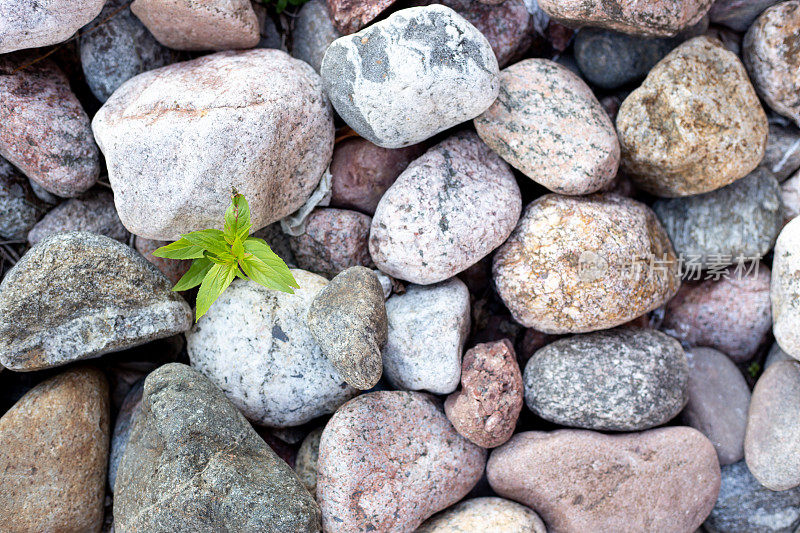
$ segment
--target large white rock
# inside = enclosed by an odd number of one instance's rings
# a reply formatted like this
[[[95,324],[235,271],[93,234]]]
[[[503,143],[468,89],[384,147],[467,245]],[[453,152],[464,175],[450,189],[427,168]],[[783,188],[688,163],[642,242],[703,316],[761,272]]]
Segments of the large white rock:
[[[317,185],[332,156],[334,133],[332,114],[319,77],[310,66],[279,50],[259,49],[242,52],[222,52],[143,73],[122,84],[97,113],[91,126],[106,160],[120,220],[134,234],[151,239],[172,240],[189,231],[222,226],[232,187],[244,194],[250,205],[255,230],[286,216],[301,206]]]
[[[314,296],[328,283],[324,277],[302,270],[292,270],[293,274],[301,288],[293,295],[268,289],[251,281],[235,280],[187,335],[187,348],[191,364],[215,383],[250,420],[270,427],[288,427],[302,424],[316,417],[332,412],[359,392],[347,384],[324,355],[308,329],[305,319]]]
[[[97,16],[107,0],[0,0],[0,55],[17,50],[47,46],[67,40],[79,29]]]
[[[800,218],[795,218],[784,227],[777,240],[774,250],[774,255],[770,296],[772,304],[773,330],[776,341],[782,350],[796,359],[800,359],[800,300]]]
[[[328,94],[339,115],[361,136],[382,147],[397,148],[420,142],[444,130],[475,117],[487,109],[497,97],[499,89],[499,70],[497,60],[487,39],[470,23],[450,8],[436,4],[401,10],[357,33],[336,39],[327,49],[320,70]]]

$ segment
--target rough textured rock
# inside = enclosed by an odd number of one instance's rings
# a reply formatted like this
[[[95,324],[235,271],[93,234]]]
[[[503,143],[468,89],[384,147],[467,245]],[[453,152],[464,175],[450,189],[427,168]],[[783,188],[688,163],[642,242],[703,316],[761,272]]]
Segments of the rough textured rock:
[[[260,39],[260,27],[255,13],[249,0],[206,0],[202,2],[177,0],[134,0],[130,9],[144,24],[161,44],[176,50],[223,50],[245,48],[251,48],[257,45]]]
[[[724,25],[738,32],[745,32],[762,12],[768,7],[780,1],[781,0],[716,0],[713,4],[709,12],[709,16],[712,23]]]
[[[241,414],[210,381],[189,367],[174,363],[160,367],[145,380],[141,412],[133,424],[127,448],[120,465],[114,501],[114,526],[117,531],[165,531],[181,530],[207,532],[226,530],[280,533],[289,531],[316,532],[320,530],[319,508],[289,466],[277,456],[257,434]]]
[[[549,16],[569,26],[592,26],[606,28],[630,34],[648,36],[673,36],[681,30],[698,23],[708,11],[714,0],[650,0],[646,2],[609,2],[605,0],[538,0],[538,6]]]
[[[674,298],[667,304],[661,329],[673,337],[690,346],[705,346],[721,351],[737,362],[749,361],[768,340],[772,326],[772,318],[770,298],[770,270],[765,266],[760,264],[752,273],[741,272],[741,277],[731,268],[731,276],[717,280],[710,279],[699,283],[684,283]],[[752,264],[746,263],[745,269],[750,268]]]
[[[447,417],[460,434],[479,446],[490,448],[501,445],[512,437],[523,403],[523,388],[522,377],[513,347],[509,340],[504,339],[496,342],[479,344],[466,352],[463,359],[461,375],[462,389],[448,396],[444,406]]]
[[[388,332],[387,317],[382,288],[375,274],[369,269],[362,267],[351,267],[333,278],[312,300],[308,311],[307,322],[310,332],[321,348],[323,353],[346,382],[357,389],[368,390],[376,385],[382,374],[382,361],[381,350],[386,343]]]
[[[255,230],[290,214],[302,205],[317,185],[332,155],[334,133],[331,109],[322,91],[320,79],[310,66],[277,50],[259,49],[243,52],[222,52],[143,73],[122,85],[93,117],[93,131],[105,156],[119,214],[127,229],[138,236],[159,240],[176,240],[181,233],[214,227],[222,228],[224,211],[230,202],[231,186],[247,197]]]
[[[774,111],[789,118],[800,126],[800,63],[800,0],[788,0],[766,9],[749,29],[743,40],[743,58],[748,71],[759,94]]]
[[[659,196],[673,197],[698,194],[714,190],[745,176],[757,166],[764,154],[767,135],[767,120],[745,70],[738,57],[724,48],[720,41],[703,36],[691,39],[675,49],[653,68],[641,86],[624,100],[617,118],[617,129],[622,149],[622,167],[630,174],[638,188]]]
[[[293,295],[269,289],[250,281],[236,279],[187,335],[187,349],[192,365],[214,382],[251,421],[271,427],[286,427],[299,425],[333,411],[358,392],[345,383],[314,339],[306,323],[306,318],[311,301],[328,282],[323,277],[301,270],[292,270],[293,275],[300,286]]]
[[[35,224],[44,211],[42,202],[38,200],[30,185],[29,180],[21,174],[9,163],[0,157],[0,236],[4,239],[24,239],[28,232]]]
[[[653,204],[653,209],[662,223],[672,242],[676,252],[688,262],[703,266],[735,264],[740,257],[748,261],[763,257],[773,246],[783,223],[781,203],[780,186],[772,174],[762,166],[747,176],[725,187],[703,194],[682,198],[659,200]]]
[[[318,72],[320,69],[325,52],[328,46],[341,35],[334,25],[325,0],[311,0],[303,5],[299,11],[294,21],[294,26],[292,34],[292,56],[309,64]]]
[[[108,485],[111,492],[114,492],[119,464],[125,452],[130,436],[131,429],[135,420],[141,412],[141,404],[144,387],[144,381],[142,378],[132,387],[126,396],[116,418],[111,440],[109,454],[108,477]]]
[[[330,208],[315,208],[306,221],[305,233],[297,236],[289,236],[289,242],[298,267],[332,277],[346,269],[356,266],[372,267],[373,263],[368,250],[371,217],[354,211]]]
[[[331,205],[360,211],[373,215],[382,196],[409,164],[424,152],[424,145],[415,145],[398,149],[389,149],[380,147],[364,139],[356,138],[346,140],[336,145],[330,167],[331,177]]]
[[[426,521],[415,533],[546,533],[546,527],[536,513],[524,506],[511,501],[495,497],[482,497],[463,501]]]
[[[688,368],[684,351],[677,341],[658,331],[634,328],[622,328],[557,340],[537,351],[527,363],[524,374],[525,400],[529,409],[544,419],[563,425],[590,429],[620,431],[638,431],[658,426],[676,417],[687,402]]]
[[[459,279],[454,278],[445,282],[431,286],[409,285],[405,293],[392,295],[385,303],[388,320],[388,339],[383,352],[384,373],[388,380],[398,388],[414,390],[426,390],[438,394],[448,394],[454,391],[458,385],[461,372],[461,360],[462,350],[470,329],[470,305],[468,288]]]
[[[800,488],[777,492],[764,488],[750,473],[745,462],[740,462],[722,467],[720,492],[715,506],[702,528],[709,533],[794,533],[800,524]]]
[[[486,451],[457,434],[445,416],[439,401],[427,395],[413,392],[383,391],[365,394],[353,399],[337,411],[325,427],[320,444],[317,493],[322,512],[324,530],[331,533],[380,531],[413,532],[425,519],[462,499],[479,480],[484,468]]]
[[[393,4],[395,0],[327,0],[327,4],[332,14],[333,19],[338,31],[345,35],[350,34],[359,30],[373,20],[385,9]]]
[[[87,82],[94,96],[101,102],[105,102],[120,85],[129,79],[143,72],[164,66],[178,60],[178,54],[161,45],[137,18],[131,12],[126,0],[109,0],[95,21],[86,27],[80,38],[80,53],[81,65]]]
[[[103,374],[94,369],[71,369],[34,387],[0,418],[0,511],[0,530],[10,533],[37,531],[61,531],[65,532],[100,531],[103,515],[109,432],[108,386]]]
[[[0,136],[0,155],[49,192],[62,196],[75,196],[89,189],[97,180],[99,173],[99,152],[93,140],[88,118],[76,96],[72,92],[67,78],[52,61],[44,60],[28,65],[37,57],[31,53],[0,56],[0,122],[3,126]]]
[[[0,5],[0,55],[22,49],[43,47],[65,41],[73,35],[76,31],[96,17],[101,10],[106,0],[1,0]]]
[[[169,241],[158,241],[142,238],[137,236],[134,240],[134,247],[144,258],[155,266],[165,276],[174,284],[178,282],[182,276],[186,273],[192,264],[192,260],[178,260],[162,258],[153,256],[152,252],[161,247],[170,244]]]
[[[492,487],[500,496],[518,501],[538,511],[552,531],[566,532],[609,531],[621,532],[652,531],[695,531],[713,508],[720,486],[720,471],[714,448],[704,436],[690,427],[669,427],[631,434],[609,435],[579,430],[562,430],[551,432],[526,432],[515,435],[508,443],[493,451],[487,465],[487,476]]]
[[[450,8],[440,5],[432,5],[401,10],[356,34],[338,39],[327,49],[320,71],[326,91],[338,113],[351,128],[373,143],[388,148],[397,148],[417,143],[478,115],[487,109],[497,96],[499,88],[498,64],[490,44],[478,30]]]
[[[27,236],[28,242],[33,246],[51,234],[69,231],[84,231],[104,235],[126,244],[130,235],[120,221],[115,208],[113,196],[109,191],[93,191],[79,198],[73,198],[62,203],[47,213],[30,231]]]
[[[297,454],[295,465],[295,470],[300,480],[312,496],[316,496],[318,462],[320,441],[322,434],[323,428],[318,428],[308,434],[302,443]]]
[[[786,222],[800,215],[800,172],[799,172],[781,184],[781,200],[783,207],[783,215]]]
[[[713,444],[717,452],[720,464],[725,465],[735,463],[744,457],[744,441],[747,416],[750,400],[750,391],[746,381],[736,366],[725,354],[711,348],[694,348],[686,352],[689,367],[688,402],[682,416],[684,423],[703,433]]]
[[[567,68],[546,59],[527,59],[504,69],[500,77],[501,92],[494,104],[474,121],[479,136],[506,161],[532,179],[553,191],[565,194],[585,194],[595,192],[608,184],[616,176],[620,155],[620,147],[612,122],[587,85]]]
[[[773,332],[776,340],[782,349],[795,358],[800,359],[800,308],[797,304],[800,293],[800,218],[795,218],[786,225],[779,236],[775,246],[773,264],[770,295],[772,304]]]
[[[373,260],[379,269],[391,276],[419,284],[430,284],[445,280],[473,265],[506,240],[517,222],[522,207],[519,188],[509,167],[473,133],[465,132],[449,137],[412,162],[383,196],[375,212],[370,233],[369,250]]]
[[[749,470],[763,486],[774,491],[781,491],[800,486],[800,361],[782,361],[774,364],[764,371],[753,390],[748,417],[744,448],[745,457]]]
[[[648,207],[630,199],[608,194],[585,197],[568,197],[551,194],[540,197],[528,205],[512,235],[494,256],[493,275],[499,295],[519,324],[547,333],[578,333],[610,328],[625,323],[662,305],[674,295],[680,284],[677,261],[666,233]]]
[[[9,369],[27,371],[59,366],[73,361],[122,350],[185,331],[191,326],[192,313],[187,303],[177,294],[170,291],[169,281],[153,266],[132,249],[108,237],[84,232],[69,232],[50,236],[31,248],[7,274],[0,284],[0,363]]]
[[[761,165],[773,173],[778,181],[782,182],[800,168],[800,130],[792,126],[785,127],[776,123],[770,122],[766,151]]]

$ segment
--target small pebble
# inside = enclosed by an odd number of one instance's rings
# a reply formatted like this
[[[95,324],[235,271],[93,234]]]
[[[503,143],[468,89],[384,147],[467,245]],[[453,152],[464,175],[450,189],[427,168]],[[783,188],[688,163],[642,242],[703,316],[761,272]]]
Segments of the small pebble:
[[[4,159],[0,157],[0,237],[11,240],[24,239],[28,233],[44,212],[44,205],[36,196],[27,178],[21,174],[9,163]]]
[[[334,23],[341,34],[347,35],[356,32],[376,18],[380,13],[393,4],[396,0],[372,0],[368,2],[355,2],[351,0],[327,0],[327,5],[333,17]]]
[[[35,245],[49,235],[60,232],[73,231],[84,231],[107,236],[126,244],[131,236],[122,224],[118,217],[114,203],[113,195],[107,191],[94,191],[80,197],[67,200],[48,212],[30,231],[27,236],[29,244]]]
[[[315,71],[319,72],[326,49],[332,42],[341,37],[341,33],[335,28],[333,21],[325,0],[312,0],[303,4],[296,17],[292,34],[292,56],[305,62],[312,66]]]
[[[426,521],[415,533],[546,533],[545,523],[530,509],[517,503],[497,497],[482,497],[463,501]]]
[[[303,440],[298,452],[295,464],[295,470],[300,480],[312,496],[316,496],[318,463],[319,453],[319,447],[322,434],[323,428],[318,428],[309,433]]]

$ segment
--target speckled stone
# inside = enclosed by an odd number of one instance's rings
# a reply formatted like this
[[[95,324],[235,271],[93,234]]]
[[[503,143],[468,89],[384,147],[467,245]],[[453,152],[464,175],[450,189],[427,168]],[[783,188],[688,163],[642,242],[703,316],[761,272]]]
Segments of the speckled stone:
[[[796,218],[786,225],[779,236],[775,246],[770,294],[772,303],[773,331],[776,340],[782,349],[795,358],[800,359],[800,308],[797,304],[800,294],[800,219]]]
[[[488,41],[475,27],[451,9],[438,4],[401,10],[357,33],[334,41],[327,50],[320,71],[328,95],[337,112],[347,124],[363,137],[377,145],[389,148],[397,148],[417,143],[478,115],[487,109],[499,92],[499,81],[497,61]]]
[[[686,425],[693,427],[705,435],[714,445],[721,465],[728,465],[741,460],[744,456],[744,441],[748,410],[750,402],[750,390],[742,374],[733,362],[723,353],[710,348],[693,348],[686,352],[689,367],[688,402],[682,414],[682,419]]]
[[[722,467],[720,492],[715,507],[703,525],[703,530],[709,533],[794,533],[800,525],[800,488],[777,492],[764,488],[750,473],[745,462],[740,462]]]
[[[359,30],[373,20],[384,10],[393,4],[395,0],[327,0],[327,4],[331,12],[338,31],[345,35],[350,34]]]
[[[388,334],[387,317],[382,286],[372,271],[363,267],[351,267],[334,277],[314,298],[311,302],[306,320],[310,331],[325,355],[346,382],[357,389],[368,390],[376,385],[382,374],[382,359],[381,350],[386,343]]]
[[[191,308],[178,294],[170,291],[171,284],[158,270],[131,248],[105,236],[83,232],[68,232],[49,236],[28,251],[6,275],[0,284],[0,363],[7,368],[19,371],[39,370],[122,350],[186,331],[191,325]]]
[[[92,191],[81,197],[68,200],[62,203],[47,213],[30,231],[27,236],[28,241],[31,245],[35,245],[46,237],[57,232],[74,231],[84,231],[107,236],[123,243],[127,243],[130,235],[119,219],[114,204],[113,194],[107,191]]]
[[[336,144],[330,168],[331,176],[331,206],[353,209],[373,215],[382,196],[411,162],[424,153],[424,146],[420,144],[398,149],[389,149],[380,147],[362,138],[352,138]]]
[[[316,496],[317,482],[317,476],[319,452],[319,447],[322,434],[324,428],[318,428],[309,433],[302,442],[297,454],[295,465],[295,471],[300,480],[312,496]]]
[[[673,197],[699,194],[717,189],[747,175],[758,165],[764,154],[767,136],[767,120],[742,63],[718,41],[704,35],[687,41],[670,53],[652,69],[641,86],[624,100],[617,118],[617,129],[622,149],[622,167],[630,174],[638,188],[659,196]]]
[[[800,171],[793,176],[781,184],[780,194],[783,207],[783,213],[784,221],[787,222],[800,215]]]
[[[0,0],[0,55],[22,49],[44,47],[65,41],[99,14],[106,0]]]
[[[385,303],[388,320],[388,339],[383,352],[384,375],[397,388],[415,390],[425,390],[438,394],[448,394],[454,391],[458,385],[461,373],[462,351],[470,329],[470,309],[469,292],[465,284],[456,278],[431,286],[409,285],[405,293],[392,295]]]
[[[262,531],[266,533],[303,532],[320,532],[320,514],[318,506],[289,466],[275,454],[218,388],[196,371],[185,365],[173,363],[161,367],[149,375],[145,382],[140,414],[133,423],[127,448],[119,467],[114,498],[114,526],[116,531]]]
[[[674,35],[681,30],[697,23],[708,11],[714,0],[649,0],[645,2],[609,2],[605,0],[538,0],[539,7],[551,17],[568,26],[592,26],[605,28],[636,35],[665,37]]]
[[[10,533],[25,533],[33,531],[88,532],[100,531],[103,515],[109,433],[108,385],[102,373],[95,369],[79,368],[70,370],[47,380],[32,389],[0,418],[0,530]]]
[[[744,447],[745,457],[749,470],[764,487],[774,491],[781,491],[800,486],[800,361],[782,361],[774,364],[764,371],[753,390],[748,417]]]
[[[175,285],[188,270],[192,264],[192,260],[179,260],[162,258],[153,256],[152,252],[161,247],[171,243],[168,241],[159,241],[142,238],[137,236],[134,240],[134,247],[145,259],[151,263]]]
[[[761,165],[771,171],[779,182],[783,182],[800,168],[800,129],[793,126],[784,126],[770,121],[766,151]]]
[[[512,344],[507,338],[494,342],[479,344],[466,352],[463,359],[461,375],[462,389],[448,396],[444,406],[447,417],[460,434],[479,446],[490,448],[501,445],[512,437],[523,403],[523,388],[522,377]]]
[[[729,277],[716,280],[711,279],[698,283],[685,283],[671,301],[667,304],[661,329],[686,345],[710,347],[725,353],[735,362],[743,362],[752,359],[769,338],[772,326],[772,318],[770,298],[770,270],[761,263],[751,274],[735,274],[736,267],[731,268]],[[753,266],[747,262],[744,269]]]
[[[134,0],[130,9],[144,24],[161,44],[176,50],[222,50],[246,48],[253,48],[259,41],[260,37],[258,20],[249,0],[205,0],[201,2],[180,0]]]
[[[301,270],[291,270],[300,287],[293,295],[269,289],[248,280],[235,280],[187,335],[187,350],[192,365],[218,386],[247,418],[259,424],[274,427],[288,427],[300,425],[317,417],[334,411],[358,392],[342,379],[313,337],[306,323],[309,306],[316,295],[328,283],[323,277]]]
[[[328,533],[383,531],[411,533],[426,519],[462,499],[480,479],[485,463],[486,451],[456,433],[445,416],[439,401],[429,395],[413,392],[383,391],[364,394],[350,401],[336,412],[323,431],[319,452],[317,496],[322,510],[323,528]]]
[[[28,232],[36,223],[45,210],[43,202],[38,199],[33,191],[29,180],[4,159],[0,156],[0,236],[4,239],[24,239]]]
[[[494,257],[493,276],[499,295],[519,324],[547,333],[579,333],[609,328],[623,324],[664,304],[675,294],[680,284],[677,261],[668,237],[653,213],[647,206],[633,200],[610,194],[595,195],[587,197],[569,197],[550,194],[541,197],[528,205],[517,227],[504,245],[499,248]]]
[[[356,266],[372,267],[373,263],[368,250],[371,217],[355,211],[330,208],[315,208],[306,221],[305,233],[297,236],[289,236],[289,242],[298,267],[331,277],[348,268]]]
[[[119,464],[125,451],[129,439],[132,426],[136,418],[141,413],[141,404],[144,387],[144,380],[142,379],[135,383],[126,396],[117,414],[111,440],[109,453],[108,484],[109,489],[113,494],[115,486]]]
[[[254,231],[299,209],[315,189],[332,155],[334,132],[331,109],[322,91],[320,79],[311,67],[279,50],[259,49],[243,52],[223,52],[145,72],[122,85],[93,118],[93,131],[105,156],[119,216],[131,233],[154,240],[176,240],[182,233],[209,228],[222,228],[224,212],[230,202],[231,187],[246,196],[250,206]]]
[[[495,497],[481,497],[463,501],[426,521],[415,533],[546,533],[546,527],[537,514],[527,507],[511,501]]]
[[[614,179],[619,164],[620,148],[612,122],[587,85],[567,68],[546,59],[526,59],[501,71],[501,92],[494,104],[474,121],[479,136],[506,161],[532,179],[553,191],[565,194],[585,194],[598,191]]]
[[[309,64],[317,71],[319,71],[327,47],[335,40],[341,37],[341,33],[335,28],[333,21],[325,0],[311,0],[304,4],[299,11],[294,21],[294,27],[292,33],[292,56]]]
[[[662,424],[677,416],[687,401],[688,368],[684,351],[677,341],[658,331],[634,328],[623,328],[561,339],[549,344],[535,353],[527,363],[524,374],[525,400],[528,408],[542,418],[561,425],[600,430],[633,431],[648,429]]]
[[[800,0],[788,0],[766,9],[748,30],[743,42],[743,59],[755,87],[762,98],[776,112],[787,117],[800,126],[800,55]]]
[[[647,531],[671,531],[694,532],[713,508],[720,486],[720,469],[712,444],[698,431],[685,427],[668,427],[632,434],[608,435],[582,430],[562,430],[551,432],[526,432],[515,435],[509,442],[493,451],[487,465],[487,476],[492,487],[500,496],[518,501],[536,510],[542,517],[550,530],[566,533],[612,531],[621,533]]]
[[[32,53],[0,56],[0,124],[4,124],[0,132],[0,155],[49,192],[66,197],[76,196],[93,186],[99,175],[99,151],[93,140],[88,117],[70,88],[68,79],[51,60],[43,60],[17,71],[38,57]]]
[[[161,45],[138,19],[131,12],[127,0],[108,0],[105,6],[94,22],[84,29],[80,38],[80,53],[81,65],[87,82],[94,96],[101,102],[105,102],[120,85],[129,79],[143,72],[164,66],[178,60],[178,54]]]
[[[522,207],[519,188],[509,167],[472,132],[463,132],[450,137],[432,148],[409,165],[381,199],[373,217],[368,250],[379,269],[391,276],[419,284],[430,284],[445,280],[473,265],[505,241],[517,222]]]

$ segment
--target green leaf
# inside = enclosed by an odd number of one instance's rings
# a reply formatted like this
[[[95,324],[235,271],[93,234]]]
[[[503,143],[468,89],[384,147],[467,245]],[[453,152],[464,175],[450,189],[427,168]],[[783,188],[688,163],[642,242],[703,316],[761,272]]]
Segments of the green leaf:
[[[203,247],[206,250],[216,255],[220,256],[226,253],[230,253],[230,246],[226,243],[224,233],[216,229],[209,229],[205,230],[197,231],[182,235],[184,239],[192,244]]]
[[[251,226],[251,215],[248,203],[242,194],[235,194],[232,198],[231,204],[227,209],[225,215],[224,233],[228,243],[232,244],[237,240],[243,240],[249,233]],[[244,237],[240,236],[244,233]]]
[[[212,261],[206,258],[200,258],[194,260],[190,268],[189,269],[172,289],[174,291],[184,291],[200,285],[207,273],[213,265]]]
[[[295,294],[292,286],[284,281],[284,276],[278,271],[265,263],[260,259],[252,254],[247,254],[239,263],[242,269],[249,278],[258,283],[268,288],[291,294]],[[296,282],[284,265],[285,273],[294,281],[294,285],[297,286]]]
[[[236,264],[214,264],[208,271],[203,279],[197,296],[196,321],[205,314],[213,303],[231,283],[236,275],[238,269]]]
[[[190,242],[184,238],[179,239],[179,240],[167,245],[161,247],[152,252],[152,256],[172,259],[196,259],[204,257],[204,250],[202,246],[199,246]]]
[[[244,252],[243,242],[241,240],[235,239],[232,245],[232,249],[231,254],[235,257],[237,261],[242,259]]]
[[[244,242],[244,250],[258,258],[274,271],[273,277],[276,277],[284,283],[295,288],[300,288],[283,260],[276,254],[270,248],[263,239],[251,237]]]

